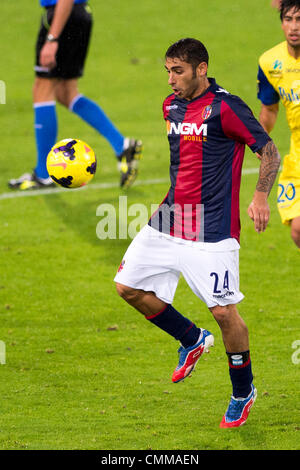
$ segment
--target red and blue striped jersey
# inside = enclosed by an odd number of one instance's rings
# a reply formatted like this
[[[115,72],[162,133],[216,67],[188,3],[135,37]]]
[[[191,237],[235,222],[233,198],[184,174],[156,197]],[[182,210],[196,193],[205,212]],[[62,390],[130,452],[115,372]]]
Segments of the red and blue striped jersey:
[[[169,95],[163,103],[163,112],[167,127],[170,150],[170,175],[171,185],[166,196],[156,212],[150,218],[149,225],[164,233],[184,239],[206,242],[216,242],[229,238],[240,239],[240,229],[239,198],[242,166],[246,144],[254,153],[262,148],[270,139],[247,105],[238,97],[231,94],[216,84],[215,79],[209,78],[210,86],[203,94],[190,101],[179,98],[173,94]]]
[[[40,5],[43,7],[47,7],[56,5],[58,0],[40,0]],[[84,3],[88,0],[75,0],[74,4]]]

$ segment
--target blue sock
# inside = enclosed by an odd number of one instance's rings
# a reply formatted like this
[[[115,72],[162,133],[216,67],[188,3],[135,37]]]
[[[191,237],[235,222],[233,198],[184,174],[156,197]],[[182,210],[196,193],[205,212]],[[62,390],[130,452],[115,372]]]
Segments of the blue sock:
[[[232,384],[233,388],[233,397],[238,398],[246,398],[250,394],[251,390],[251,386],[253,379],[251,364],[250,355],[250,351],[243,351],[245,352],[233,353],[227,353],[228,358],[229,362],[229,371]]]
[[[52,147],[56,142],[57,134],[57,127],[56,104],[54,100],[49,102],[37,103],[34,104],[34,122],[37,153],[37,163],[35,169],[35,174],[41,178],[48,178],[49,176],[46,166],[47,155]]]
[[[71,103],[69,109],[80,117],[95,129],[102,135],[106,138],[114,150],[117,156],[121,154],[123,150],[124,140],[123,136],[113,124],[100,107],[100,106],[93,101],[82,95],[78,95]]]
[[[177,340],[179,340],[184,348],[194,345],[197,341],[199,337],[201,330],[194,325],[191,321],[180,314],[172,305],[168,304],[165,309],[158,313],[154,315],[146,316],[146,319],[160,328],[172,336]]]

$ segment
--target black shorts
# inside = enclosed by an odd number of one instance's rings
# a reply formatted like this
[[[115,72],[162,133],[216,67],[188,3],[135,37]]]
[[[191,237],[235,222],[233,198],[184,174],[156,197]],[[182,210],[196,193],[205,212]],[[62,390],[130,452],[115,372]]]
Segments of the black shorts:
[[[54,7],[46,8],[41,20],[41,24],[36,45],[36,60],[34,69],[37,76],[48,78],[59,78],[68,79],[81,77],[83,74],[84,64],[88,49],[92,25],[92,15],[88,4],[74,4],[71,14],[59,39],[59,44],[56,58],[57,66],[49,71],[44,71],[40,65],[39,60],[40,52],[45,42],[54,14]]]

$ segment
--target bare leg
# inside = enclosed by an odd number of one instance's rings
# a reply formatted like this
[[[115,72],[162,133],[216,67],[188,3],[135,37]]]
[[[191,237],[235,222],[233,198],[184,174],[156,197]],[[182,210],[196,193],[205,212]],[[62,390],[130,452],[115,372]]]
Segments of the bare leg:
[[[146,316],[154,315],[161,311],[165,308],[167,304],[161,300],[157,298],[153,292],[146,292],[142,290],[131,288],[122,284],[116,283],[116,288],[119,295],[128,303],[141,313]]]
[[[55,90],[57,82],[57,79],[50,79],[46,78],[36,77],[34,82],[33,89],[33,102],[35,103],[39,103],[51,101],[55,101],[56,97],[55,94]]]
[[[248,329],[244,321],[240,316],[235,305],[228,305],[226,306],[217,306],[210,309],[221,330],[224,344],[226,352],[238,352],[250,350],[249,349]]]
[[[78,79],[60,79],[62,80],[58,80],[57,85],[55,90],[56,96],[57,101],[64,106],[68,108],[72,102],[75,97],[79,95],[78,83]]]
[[[300,217],[295,217],[291,222],[291,236],[294,242],[299,249],[300,247]]]

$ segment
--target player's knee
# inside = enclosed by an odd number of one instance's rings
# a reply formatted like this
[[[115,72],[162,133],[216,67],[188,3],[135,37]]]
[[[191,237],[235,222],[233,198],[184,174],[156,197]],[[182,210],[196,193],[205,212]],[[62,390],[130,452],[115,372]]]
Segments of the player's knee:
[[[229,324],[229,315],[228,306],[218,306],[220,305],[217,306],[210,309],[215,319],[220,326],[225,327],[228,322]]]
[[[56,98],[59,103],[68,108],[72,102],[75,97],[79,95],[79,91],[77,85],[77,81],[72,79],[73,80],[61,80],[57,82],[55,93],[56,91]]]
[[[137,294],[138,291],[135,289],[119,283],[116,283],[116,288],[117,292],[121,298],[123,298],[125,301],[130,302],[136,298]]]
[[[123,298],[126,294],[127,288],[128,287],[124,285],[119,283],[117,283],[115,284],[118,295]]]
[[[247,327],[245,323],[239,315],[237,309],[235,305],[231,305],[221,306],[219,305],[214,307],[210,308],[210,310],[222,330],[232,328],[238,321],[239,327],[243,327],[246,333],[247,331]]]
[[[63,85],[63,82],[61,82],[57,84],[55,91],[56,96],[56,100],[62,105],[66,107],[70,106],[69,105],[69,101],[68,92]]]
[[[32,91],[33,95],[33,100],[35,103],[54,100],[55,98],[55,91],[56,81],[52,79],[47,79],[39,77],[36,77],[34,82]]]
[[[300,248],[300,229],[297,227],[293,227],[292,225],[291,230],[291,237],[295,244]]]
[[[33,89],[33,94],[41,89],[43,89],[47,84],[48,83],[39,77],[36,77],[33,84],[32,91]]]

